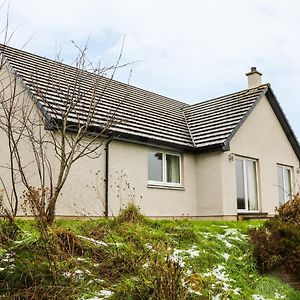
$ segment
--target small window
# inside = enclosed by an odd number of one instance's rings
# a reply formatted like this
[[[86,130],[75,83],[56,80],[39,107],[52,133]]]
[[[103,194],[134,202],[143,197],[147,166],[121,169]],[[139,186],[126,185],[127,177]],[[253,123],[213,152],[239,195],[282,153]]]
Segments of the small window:
[[[178,154],[173,154],[161,152],[150,152],[148,155],[148,180],[150,184],[155,184],[175,186],[181,184],[181,156]]]
[[[281,165],[277,165],[278,188],[279,198],[279,206],[283,205],[283,204],[289,200],[292,193],[291,176],[291,174],[292,168],[287,166]]]

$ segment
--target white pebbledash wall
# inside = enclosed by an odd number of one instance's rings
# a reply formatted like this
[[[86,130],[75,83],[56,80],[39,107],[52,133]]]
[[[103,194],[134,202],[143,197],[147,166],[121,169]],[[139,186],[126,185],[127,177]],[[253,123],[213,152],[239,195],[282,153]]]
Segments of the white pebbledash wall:
[[[296,194],[299,190],[299,162],[297,157],[269,103],[265,95],[257,105],[241,127],[237,132],[231,141],[230,146],[231,150],[223,153],[222,158],[223,186],[223,195],[224,215],[231,215],[236,213],[236,202],[231,200],[236,198],[235,162],[229,160],[229,155],[232,154],[249,157],[257,160],[258,174],[259,210],[270,214],[274,214],[274,208],[279,206],[277,170],[277,164],[289,165],[293,170],[292,174],[293,190]]]

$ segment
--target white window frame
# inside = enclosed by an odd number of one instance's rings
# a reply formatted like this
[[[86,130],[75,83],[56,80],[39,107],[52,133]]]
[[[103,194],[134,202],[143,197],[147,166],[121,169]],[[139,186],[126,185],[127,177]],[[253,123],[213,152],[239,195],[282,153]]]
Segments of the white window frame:
[[[174,187],[178,187],[182,188],[183,187],[182,180],[182,155],[178,153],[167,152],[161,151],[157,151],[153,150],[155,151],[149,151],[152,153],[161,153],[162,155],[162,175],[163,181],[159,181],[149,180],[148,178],[148,185],[153,186],[159,186]],[[167,182],[167,165],[166,156],[169,155],[180,157],[179,158],[179,172],[180,182],[178,183]]]
[[[283,189],[285,196],[284,204],[285,203],[289,200],[289,198],[292,193],[293,172],[293,168],[290,166],[285,165],[281,164],[278,163],[276,166],[276,171],[278,171],[278,167],[280,167],[282,171],[283,185]],[[284,170],[289,170],[290,172],[290,184],[291,190],[289,195],[286,191],[286,182],[284,174]],[[280,188],[279,183],[280,182],[276,182],[278,183],[278,188]],[[280,199],[278,199],[278,202],[280,206]],[[278,178],[277,179],[278,181]]]
[[[238,212],[256,213],[259,212],[260,208],[260,199],[259,194],[260,196],[259,190],[258,171],[258,160],[252,158],[240,156],[236,156],[235,159],[237,159],[242,160],[243,164],[243,176],[244,180],[245,200],[245,209],[237,209]],[[246,200],[248,196],[248,190],[247,183],[246,178],[247,180],[246,169],[246,161],[251,161],[255,163],[255,172],[256,176],[255,176],[257,192],[257,210],[249,210],[248,203]]]

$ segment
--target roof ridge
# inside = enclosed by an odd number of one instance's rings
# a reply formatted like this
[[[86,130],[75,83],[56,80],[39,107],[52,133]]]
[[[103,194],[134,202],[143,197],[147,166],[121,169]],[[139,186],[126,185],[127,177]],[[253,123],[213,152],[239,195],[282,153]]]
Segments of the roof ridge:
[[[191,140],[193,144],[193,146],[197,148],[197,146],[193,135],[191,130],[187,119],[184,111],[183,108],[181,109],[183,117],[187,127]]]
[[[264,86],[270,86],[270,83],[265,83],[256,87],[250,88],[245,89],[241,90],[231,93],[227,94],[206,100],[201,101],[193,104],[190,104],[189,107],[193,107],[199,105],[201,105],[207,103],[211,101],[215,101],[223,99],[222,98],[234,95],[245,92],[253,90],[257,90],[258,88],[262,88]]]

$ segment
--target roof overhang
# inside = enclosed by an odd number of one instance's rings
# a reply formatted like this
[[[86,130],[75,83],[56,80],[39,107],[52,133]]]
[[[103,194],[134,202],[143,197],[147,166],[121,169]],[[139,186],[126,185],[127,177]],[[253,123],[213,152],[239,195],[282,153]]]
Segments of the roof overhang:
[[[296,136],[290,125],[288,120],[281,107],[274,92],[273,91],[270,85],[268,85],[268,88],[265,94],[273,110],[283,129],[295,153],[299,161],[300,161],[300,146]]]

